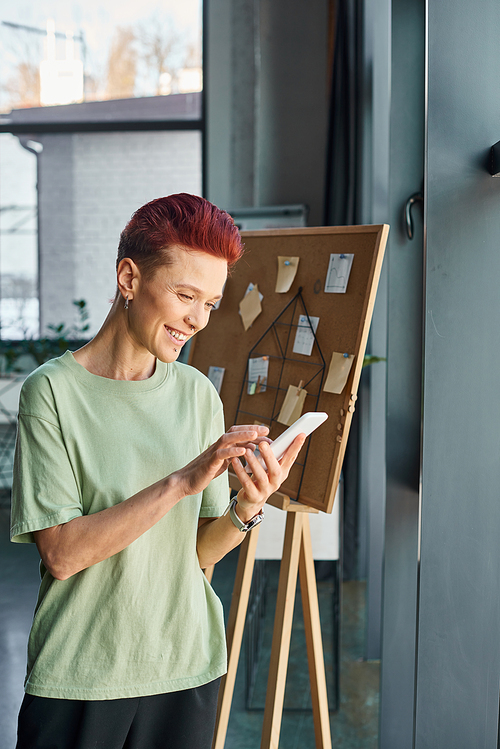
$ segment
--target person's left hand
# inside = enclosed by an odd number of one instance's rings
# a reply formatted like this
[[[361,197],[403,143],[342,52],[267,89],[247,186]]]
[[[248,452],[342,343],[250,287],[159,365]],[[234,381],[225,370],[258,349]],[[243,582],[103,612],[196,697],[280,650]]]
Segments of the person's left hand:
[[[259,452],[266,465],[267,471],[263,467],[250,448],[246,448],[245,459],[252,472],[251,477],[246,471],[240,459],[235,457],[231,462],[236,475],[242,486],[237,498],[237,514],[243,522],[247,522],[259,513],[266,501],[281,485],[285,481],[294,462],[306,439],[306,434],[299,434],[287,449],[278,462],[267,441],[262,439],[259,443]]]

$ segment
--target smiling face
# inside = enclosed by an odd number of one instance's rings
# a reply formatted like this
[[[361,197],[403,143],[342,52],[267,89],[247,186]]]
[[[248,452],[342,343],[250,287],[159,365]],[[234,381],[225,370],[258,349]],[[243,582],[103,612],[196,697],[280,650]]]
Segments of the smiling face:
[[[177,359],[183,345],[197,332],[207,325],[211,310],[220,298],[227,275],[227,262],[202,251],[189,250],[179,246],[169,247],[169,264],[160,266],[155,272],[152,278],[147,280],[138,272],[131,281],[130,305],[127,312],[128,332],[136,349],[145,349],[163,362],[172,362]],[[125,265],[131,261],[124,260]]]

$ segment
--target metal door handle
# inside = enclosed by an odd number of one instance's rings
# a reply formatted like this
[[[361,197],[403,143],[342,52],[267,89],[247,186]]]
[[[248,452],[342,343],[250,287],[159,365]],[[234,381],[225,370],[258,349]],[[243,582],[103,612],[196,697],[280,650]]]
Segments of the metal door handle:
[[[413,240],[414,230],[413,221],[412,216],[411,209],[413,205],[417,202],[423,202],[423,196],[420,192],[412,195],[407,201],[405,207],[405,222],[406,232],[409,240]]]

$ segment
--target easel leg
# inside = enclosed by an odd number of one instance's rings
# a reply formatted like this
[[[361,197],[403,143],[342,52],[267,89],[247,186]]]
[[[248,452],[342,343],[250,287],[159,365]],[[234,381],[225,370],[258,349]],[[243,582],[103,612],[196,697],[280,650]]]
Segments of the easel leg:
[[[273,635],[272,647],[264,717],[261,749],[278,749],[284,698],[285,686],[293,616],[299,557],[301,545],[304,513],[294,512],[288,512],[287,516],[283,554],[281,563]]]
[[[314,564],[311,541],[309,517],[305,515],[300,553],[299,570],[301,592],[309,668],[312,704],[316,744],[316,749],[331,749],[331,735],[324,660],[318,599]]]
[[[240,551],[226,633],[228,656],[228,671],[221,681],[217,711],[216,724],[212,749],[223,749],[226,736],[237,670],[249,597],[252,579],[258,535],[260,529],[257,525],[247,536],[241,546]]]

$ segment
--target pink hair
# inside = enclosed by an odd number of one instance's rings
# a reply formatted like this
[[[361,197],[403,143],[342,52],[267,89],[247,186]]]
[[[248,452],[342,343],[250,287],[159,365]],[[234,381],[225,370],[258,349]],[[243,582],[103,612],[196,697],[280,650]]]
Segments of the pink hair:
[[[158,266],[169,263],[168,248],[174,245],[180,245],[188,249],[203,251],[227,261],[229,268],[243,255],[243,246],[239,232],[231,216],[203,198],[185,193],[180,193],[154,200],[144,205],[135,212],[121,234],[118,248],[117,265],[125,257],[131,258],[146,276],[151,277]]]

